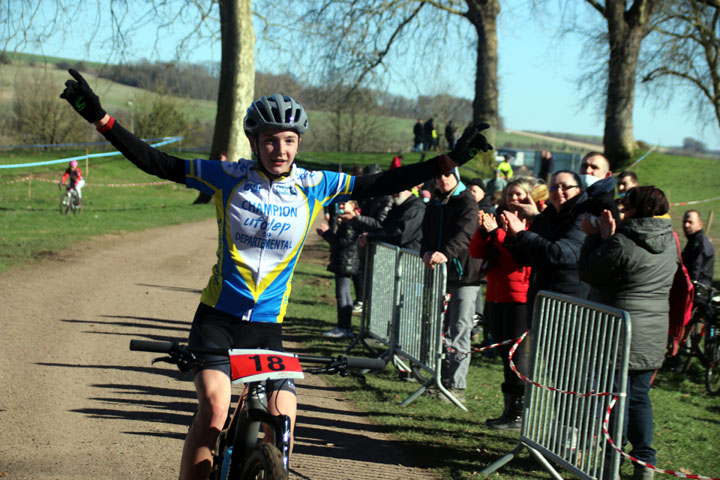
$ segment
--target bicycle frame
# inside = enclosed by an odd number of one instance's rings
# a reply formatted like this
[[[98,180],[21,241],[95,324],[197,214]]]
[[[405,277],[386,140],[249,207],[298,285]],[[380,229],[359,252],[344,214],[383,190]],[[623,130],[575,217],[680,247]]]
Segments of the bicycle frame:
[[[79,195],[76,189],[72,186],[68,185],[61,199],[61,213],[66,214],[71,210],[74,214],[79,208]]]
[[[283,469],[286,479],[289,473],[289,465],[291,430],[291,419],[285,415],[273,415],[267,409],[264,381],[304,377],[299,362],[317,363],[324,366],[307,370],[312,373],[338,373],[344,376],[351,374],[350,368],[383,370],[386,362],[382,359],[338,356],[339,357],[299,356],[283,352],[256,349],[230,350],[184,347],[175,343],[131,340],[130,350],[165,353],[170,356],[154,360],[176,364],[183,372],[203,364],[194,354],[206,354],[230,357],[232,383],[246,383],[246,390],[237,403],[227,427],[219,435],[210,479],[226,479],[231,472],[242,472],[247,466],[252,454],[265,439],[259,439],[260,427],[266,424],[273,434],[272,443],[278,452],[267,457],[274,464],[281,463],[277,470]]]
[[[280,451],[284,473],[289,475],[289,465],[291,430],[291,418],[286,415],[272,415],[267,408],[265,387],[261,381],[295,378],[304,378],[296,355],[266,350],[247,350],[233,349],[228,352],[231,364],[231,376],[233,383],[247,383],[246,390],[239,400],[228,428],[224,433],[225,446],[234,448],[231,452],[233,469],[240,469],[245,457],[257,444],[261,425],[267,425],[273,435],[273,444]],[[272,370],[271,365],[283,365],[282,358],[290,360],[291,366],[289,370]],[[229,461],[223,457],[223,464],[220,478],[226,478]],[[241,452],[236,451],[238,447],[242,448]]]

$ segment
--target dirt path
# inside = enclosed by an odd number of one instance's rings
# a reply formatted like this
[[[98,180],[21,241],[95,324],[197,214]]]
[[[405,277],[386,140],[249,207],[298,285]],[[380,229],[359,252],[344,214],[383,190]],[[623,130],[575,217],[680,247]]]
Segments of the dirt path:
[[[130,338],[185,341],[200,292],[208,277],[216,246],[215,220],[101,238],[75,252],[58,254],[34,266],[17,268],[0,277],[2,304],[0,311],[0,479],[176,479],[182,441],[196,400],[189,378],[162,364],[150,365],[152,355],[128,351]],[[299,386],[300,409],[291,479],[437,479],[432,471],[420,467],[349,402],[322,382],[322,377],[309,375]]]

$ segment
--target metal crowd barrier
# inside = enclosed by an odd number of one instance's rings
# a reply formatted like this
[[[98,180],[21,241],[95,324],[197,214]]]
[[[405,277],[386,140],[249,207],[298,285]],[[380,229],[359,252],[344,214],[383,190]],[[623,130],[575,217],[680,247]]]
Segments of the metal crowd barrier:
[[[603,432],[603,419],[614,394],[618,397],[609,431],[612,438],[619,444],[623,421],[631,334],[629,314],[625,311],[551,292],[541,291],[535,301],[532,327],[529,336],[531,342],[532,364],[527,380],[522,428],[519,442],[515,449],[484,469],[480,474],[490,474],[509,462],[522,448],[528,448],[531,454],[541,462],[554,478],[563,479],[548,461],[549,459],[584,479],[617,479],[621,455],[606,441]]]
[[[442,384],[440,376],[443,353],[442,342],[442,330],[446,281],[446,265],[438,265],[433,271],[426,268],[417,252],[382,243],[372,243],[369,248],[365,274],[365,299],[360,334],[348,347],[349,352],[359,341],[375,355],[401,364],[405,369],[423,373],[424,384],[401,404],[408,405],[433,384],[460,408],[467,410]],[[378,354],[368,342],[370,337],[386,347],[385,351]],[[411,366],[405,366],[403,360],[409,362]]]

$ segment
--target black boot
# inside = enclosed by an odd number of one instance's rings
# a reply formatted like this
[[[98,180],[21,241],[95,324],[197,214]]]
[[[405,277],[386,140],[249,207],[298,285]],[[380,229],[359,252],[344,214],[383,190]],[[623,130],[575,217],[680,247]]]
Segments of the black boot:
[[[504,422],[510,414],[510,394],[503,393],[504,404],[504,408],[502,413],[499,417],[486,420],[486,425],[491,426],[495,424]]]
[[[524,397],[521,395],[505,394],[506,402],[506,412],[496,421],[492,423],[487,422],[488,426],[496,430],[511,431],[519,431],[522,425],[522,417],[524,405]]]

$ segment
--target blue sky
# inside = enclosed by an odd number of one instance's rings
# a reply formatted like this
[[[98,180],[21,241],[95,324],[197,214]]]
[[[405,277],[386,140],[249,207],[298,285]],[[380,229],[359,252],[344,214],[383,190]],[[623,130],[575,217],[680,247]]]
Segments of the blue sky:
[[[595,105],[582,105],[577,84],[584,52],[582,43],[576,36],[557,37],[553,23],[557,23],[554,2],[548,2],[545,10],[539,13],[528,8],[529,0],[518,0],[504,3],[498,30],[500,66],[500,110],[507,129],[562,132],[603,136],[603,111]],[[720,128],[712,120],[704,126],[687,109],[685,99],[697,93],[689,87],[674,90],[670,104],[659,109],[655,98],[648,99],[639,88],[636,94],[634,121],[635,138],[654,145],[671,146],[681,145],[684,138],[691,137],[701,141],[709,148],[720,150]],[[417,65],[405,64],[393,67],[388,87],[392,93],[409,95],[447,93],[467,98],[473,98],[473,75],[460,76],[456,73],[461,70],[459,55],[450,55],[443,64],[433,67],[432,80],[426,80],[427,70],[417,71]],[[66,37],[46,36],[42,45],[20,49],[25,51],[101,62],[112,55],[107,27],[101,25],[93,34],[94,41],[87,47],[89,35],[85,30]],[[146,58],[150,60],[172,60],[175,56],[175,46],[190,26],[177,21],[172,31],[163,31],[163,42],[155,43],[156,28],[151,24],[145,25],[140,21],[136,32],[128,37],[127,58],[132,61]],[[186,59],[193,62],[217,62],[220,58],[220,41],[193,44]],[[258,40],[256,60],[258,70],[283,70],[283,64],[265,50],[262,40]],[[457,51],[461,49],[461,41],[445,47]],[[396,62],[408,61],[397,58]],[[96,7],[89,14],[94,14]]]

